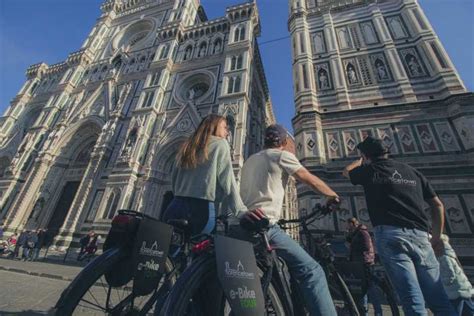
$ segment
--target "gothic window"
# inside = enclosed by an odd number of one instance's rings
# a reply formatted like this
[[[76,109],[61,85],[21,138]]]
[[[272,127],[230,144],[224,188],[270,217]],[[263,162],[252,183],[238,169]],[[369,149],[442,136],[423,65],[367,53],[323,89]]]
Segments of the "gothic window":
[[[220,52],[222,47],[222,43],[221,39],[216,39],[218,40],[215,40],[213,47],[213,52],[211,53],[216,54]]]
[[[185,52],[183,58],[184,61],[187,60],[191,59],[192,53],[192,51],[193,49],[191,45],[190,45],[186,47]]]
[[[228,94],[240,92],[241,84],[241,80],[240,76],[233,76],[235,77],[230,77],[228,83],[228,87],[227,92]]]
[[[156,91],[149,91],[151,92],[146,92],[144,97],[143,100],[142,104],[142,108],[147,108],[151,106],[154,98],[155,92]]]
[[[160,55],[160,59],[163,59],[168,57],[170,46],[171,45],[167,44],[162,47]]]
[[[198,55],[197,57],[202,57],[206,55],[207,45],[206,43],[202,43],[199,48]]]
[[[151,77],[149,86],[157,86],[159,83],[160,78],[161,74],[161,71],[156,71],[158,72],[153,73],[152,77]]]
[[[231,65],[230,70],[233,70],[242,69],[243,65],[243,56],[241,55],[237,55],[239,56],[233,56],[231,59]]]
[[[235,29],[234,34],[234,42],[243,41],[245,38],[245,34],[246,30],[245,25],[240,25]]]

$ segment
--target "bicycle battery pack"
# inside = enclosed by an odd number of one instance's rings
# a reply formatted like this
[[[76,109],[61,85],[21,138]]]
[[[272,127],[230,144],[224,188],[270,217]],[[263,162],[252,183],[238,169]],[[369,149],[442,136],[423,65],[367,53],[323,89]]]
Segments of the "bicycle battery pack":
[[[264,308],[265,303],[253,247],[251,243],[227,237],[216,235],[214,240],[215,246],[218,273],[218,277],[223,289],[232,309],[233,315],[242,316],[265,315]]]
[[[162,275],[165,271],[165,266],[172,235],[172,226],[166,224],[154,219],[147,218],[141,221],[138,230],[133,251],[133,257],[134,277],[133,290],[136,295],[146,295],[152,292],[157,287]]]

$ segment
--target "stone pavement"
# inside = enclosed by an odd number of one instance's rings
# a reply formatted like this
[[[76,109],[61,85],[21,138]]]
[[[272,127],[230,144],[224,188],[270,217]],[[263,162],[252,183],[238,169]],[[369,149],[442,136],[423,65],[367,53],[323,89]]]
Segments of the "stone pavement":
[[[37,261],[32,262],[30,261],[25,261],[0,258],[0,270],[25,274],[36,276],[69,281],[72,281],[77,274],[82,270],[82,266],[79,266],[73,263],[68,262],[65,264],[59,261],[45,261],[47,262]]]
[[[82,269],[83,267],[69,263],[64,264],[60,261],[55,261],[43,262],[39,261],[33,262],[0,258],[0,316],[19,315],[47,315],[49,310],[54,306],[62,292]]]

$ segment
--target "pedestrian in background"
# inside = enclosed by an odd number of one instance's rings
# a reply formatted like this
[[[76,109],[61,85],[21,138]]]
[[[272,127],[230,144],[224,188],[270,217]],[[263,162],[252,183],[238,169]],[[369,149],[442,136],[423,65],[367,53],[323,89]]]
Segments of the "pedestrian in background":
[[[45,241],[45,233],[43,229],[38,229],[36,232],[36,238],[37,240],[33,249],[32,254],[32,258],[31,256],[32,261],[34,261],[38,260],[41,250],[41,249],[44,245]]]
[[[474,315],[474,299],[473,301],[474,292],[473,287],[469,280],[465,274],[455,252],[449,242],[449,236],[442,234],[441,239],[443,243],[443,251],[437,253],[437,257],[440,264],[440,273],[443,286],[452,304],[460,316],[470,316]]]
[[[26,230],[23,230],[18,237],[17,241],[13,254],[11,258],[13,259],[19,257],[20,255],[20,248],[23,248],[24,243],[25,243],[27,238],[27,234]]]
[[[345,240],[350,243],[349,260],[352,262],[362,262],[365,267],[365,275],[367,282],[367,291],[358,304],[364,308],[364,315],[368,316],[368,304],[369,298],[373,306],[375,315],[376,316],[382,315],[382,310],[380,300],[378,296],[376,287],[374,286],[372,269],[375,262],[375,253],[372,239],[366,226],[361,223],[354,217],[347,220],[347,226],[348,234]]]

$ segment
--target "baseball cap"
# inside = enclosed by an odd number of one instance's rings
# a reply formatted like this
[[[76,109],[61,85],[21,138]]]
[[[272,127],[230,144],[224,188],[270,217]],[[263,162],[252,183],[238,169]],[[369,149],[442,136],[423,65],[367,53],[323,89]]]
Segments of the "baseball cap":
[[[265,131],[265,139],[264,141],[266,145],[270,145],[274,146],[282,144],[284,140],[288,137],[289,134],[287,130],[282,126],[278,124],[274,124],[269,126],[268,126]]]
[[[383,144],[382,140],[371,136],[367,136],[363,142],[359,143],[356,147],[363,153],[368,156],[379,156],[390,152],[389,151]]]

